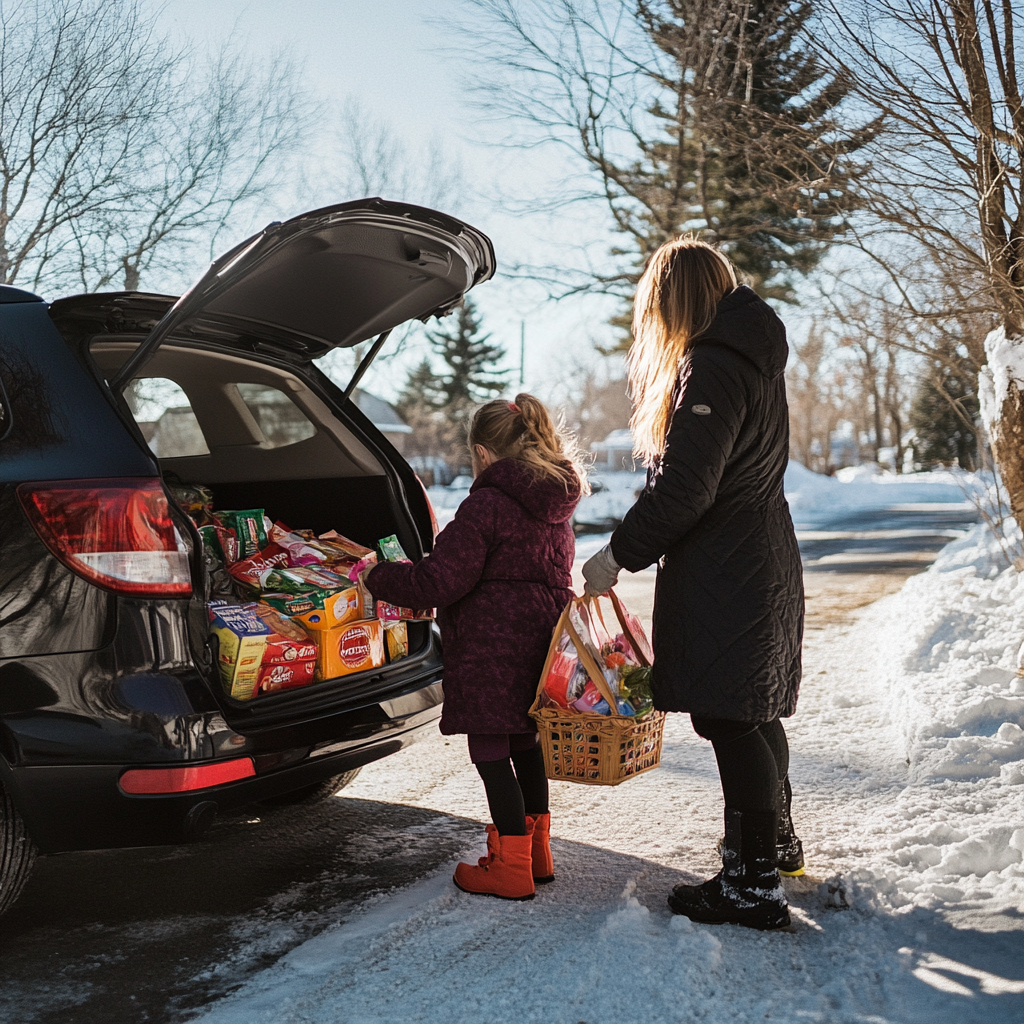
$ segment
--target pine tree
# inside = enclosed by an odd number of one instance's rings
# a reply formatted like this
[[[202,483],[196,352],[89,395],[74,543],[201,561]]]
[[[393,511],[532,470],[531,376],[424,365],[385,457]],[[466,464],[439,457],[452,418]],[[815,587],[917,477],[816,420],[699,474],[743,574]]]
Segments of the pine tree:
[[[689,231],[722,246],[750,284],[766,297],[792,302],[796,274],[805,274],[815,267],[832,241],[847,229],[847,215],[859,206],[855,185],[860,168],[853,155],[873,137],[877,127],[874,123],[850,131],[840,124],[836,109],[849,93],[849,83],[829,71],[800,35],[814,10],[808,0],[638,0],[637,21],[666,60],[645,72],[658,97],[648,111],[661,130],[636,134],[637,158],[628,164],[611,157],[600,144],[591,144],[586,155],[604,177],[618,228],[634,242],[616,251],[620,255],[636,254],[625,283],[634,284],[648,256],[664,242]],[[612,322],[627,327],[626,316]]]
[[[450,422],[464,420],[473,405],[498,395],[507,387],[504,379],[508,371],[495,368],[505,357],[505,349],[489,342],[490,335],[481,333],[481,323],[471,299],[467,299],[454,315],[452,323],[426,334],[435,352],[443,360],[446,369],[438,379],[439,406],[445,411]]]
[[[937,353],[919,384],[911,410],[911,425],[917,434],[914,444],[915,459],[925,468],[957,464],[965,470],[974,470],[977,465],[977,439],[975,426],[979,413],[977,372],[952,343],[946,343]]]

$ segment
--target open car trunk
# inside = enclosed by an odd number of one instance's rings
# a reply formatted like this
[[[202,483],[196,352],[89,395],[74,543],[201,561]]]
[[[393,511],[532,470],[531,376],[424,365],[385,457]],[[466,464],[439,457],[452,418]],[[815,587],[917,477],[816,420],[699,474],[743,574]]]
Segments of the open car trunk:
[[[366,417],[313,364],[298,365],[266,355],[258,357],[194,337],[167,341],[152,357],[141,376],[126,389],[123,412],[130,412],[141,436],[155,456],[170,493],[185,485],[202,486],[212,494],[214,511],[263,510],[268,519],[319,536],[332,530],[372,550],[382,538],[394,535],[411,558],[421,557],[431,546],[433,535],[427,501],[408,465]],[[209,682],[229,720],[256,720],[297,708],[372,701],[398,688],[425,660],[438,658],[430,621],[408,621],[408,653],[402,660],[334,678],[324,676],[302,687],[259,694],[246,701],[233,700],[218,679],[216,659],[207,657]],[[88,340],[88,355],[103,376],[113,373],[137,348],[140,338],[99,334]],[[201,558],[193,558],[195,596],[211,601],[211,581]],[[189,627],[194,651],[208,643],[204,618],[192,614]],[[178,521],[199,551],[202,543],[194,524],[183,516]],[[242,604],[247,599],[239,591],[232,602]]]
[[[217,596],[229,594],[236,578],[210,556],[234,544],[224,522],[216,526],[212,512],[259,510],[233,520],[255,539],[262,529],[261,513],[291,530],[313,531],[294,543],[324,547],[322,534],[333,530],[366,549],[393,535],[404,554],[418,560],[433,541],[429,504],[408,464],[351,402],[352,391],[393,328],[409,320],[443,315],[459,305],[467,291],[495,274],[493,246],[476,228],[436,211],[372,197],[327,207],[269,226],[218,258],[185,294],[178,298],[134,293],[72,297],[52,304],[50,313],[61,332],[96,372],[140,445],[149,445],[171,494],[192,493],[187,502],[201,528],[181,514],[181,528],[192,537],[195,595],[189,628],[196,663],[207,666],[206,613],[214,579]],[[249,567],[263,601],[248,612],[212,612],[236,622],[213,626],[224,663],[252,668],[260,640],[253,639],[243,660],[244,637],[259,635],[258,614],[277,637],[274,656],[258,665],[283,665],[289,629],[312,631],[319,679],[295,689],[266,692],[262,681],[243,701],[244,686],[226,680],[227,694],[212,682],[227,717],[256,719],[264,708],[336,702],[340,693],[374,699],[431,660],[435,677],[440,667],[429,621],[409,621],[407,653],[399,629],[387,631],[399,655],[386,665],[373,639],[396,612],[367,602],[351,602],[345,613],[364,612],[364,642],[340,637],[330,665],[321,664],[326,623],[345,625],[327,606],[326,585],[312,599],[324,605],[316,626],[286,600],[287,623],[267,613],[267,588],[283,580],[265,561]],[[374,339],[343,393],[313,365],[314,358]],[[288,552],[289,585],[303,585],[304,578]],[[335,577],[333,594],[343,593],[349,580]],[[291,649],[292,661],[310,660]]]

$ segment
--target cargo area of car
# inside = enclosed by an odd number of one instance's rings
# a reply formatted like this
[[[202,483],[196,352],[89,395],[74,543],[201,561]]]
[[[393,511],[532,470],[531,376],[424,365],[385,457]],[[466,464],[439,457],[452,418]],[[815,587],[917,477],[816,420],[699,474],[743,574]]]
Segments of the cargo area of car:
[[[185,341],[169,341],[155,353],[142,378],[126,388],[126,399],[171,491],[198,485],[210,494],[214,511],[262,510],[269,521],[318,536],[334,531],[371,550],[383,538],[394,535],[413,558],[422,551],[422,534],[401,491],[401,483],[377,447],[372,432],[342,412],[299,369]],[[116,371],[136,346],[138,340],[99,335],[91,340],[88,351],[102,374]],[[251,699],[261,704],[308,697],[334,684],[346,693],[358,688],[360,676],[380,676],[380,670],[337,678],[319,678],[307,688],[262,694]],[[409,660],[426,650],[430,643],[430,622],[407,622]],[[163,410],[157,420],[147,419],[154,409]],[[246,599],[240,591],[234,600],[241,605]],[[209,593],[208,580],[199,583]],[[162,396],[154,406],[153,393]]]

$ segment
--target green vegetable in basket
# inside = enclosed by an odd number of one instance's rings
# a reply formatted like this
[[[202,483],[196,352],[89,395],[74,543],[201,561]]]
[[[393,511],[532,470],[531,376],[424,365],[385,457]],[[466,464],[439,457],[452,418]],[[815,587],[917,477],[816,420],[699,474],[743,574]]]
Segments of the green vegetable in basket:
[[[650,684],[652,669],[648,667],[633,666],[626,668],[621,678],[619,689],[620,695],[629,701],[635,709],[638,720],[644,717],[653,710],[653,696]]]

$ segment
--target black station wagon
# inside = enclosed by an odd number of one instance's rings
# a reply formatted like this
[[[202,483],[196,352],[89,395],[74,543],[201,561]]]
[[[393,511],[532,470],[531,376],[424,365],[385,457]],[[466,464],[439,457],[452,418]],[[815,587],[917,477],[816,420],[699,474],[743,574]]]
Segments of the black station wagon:
[[[321,209],[269,227],[227,253],[181,298],[139,293],[85,294],[48,303],[22,290],[0,286],[0,912],[15,899],[38,852],[181,843],[208,827],[219,811],[255,802],[311,800],[338,790],[365,764],[402,749],[440,715],[442,666],[438,635],[428,620],[408,623],[408,656],[390,664],[243,701],[231,698],[221,684],[208,626],[211,585],[196,526],[173,499],[173,486],[203,485],[220,509],[265,509],[268,517],[323,533],[333,529],[367,547],[392,534],[414,561],[430,550],[436,528],[424,488],[404,458],[353,402],[353,390],[394,327],[449,311],[496,269],[491,243],[482,233],[454,218],[419,207],[368,199]],[[157,438],[133,411],[132,395],[156,380],[180,397]],[[344,391],[313,363],[332,350],[367,342],[365,353]]]

